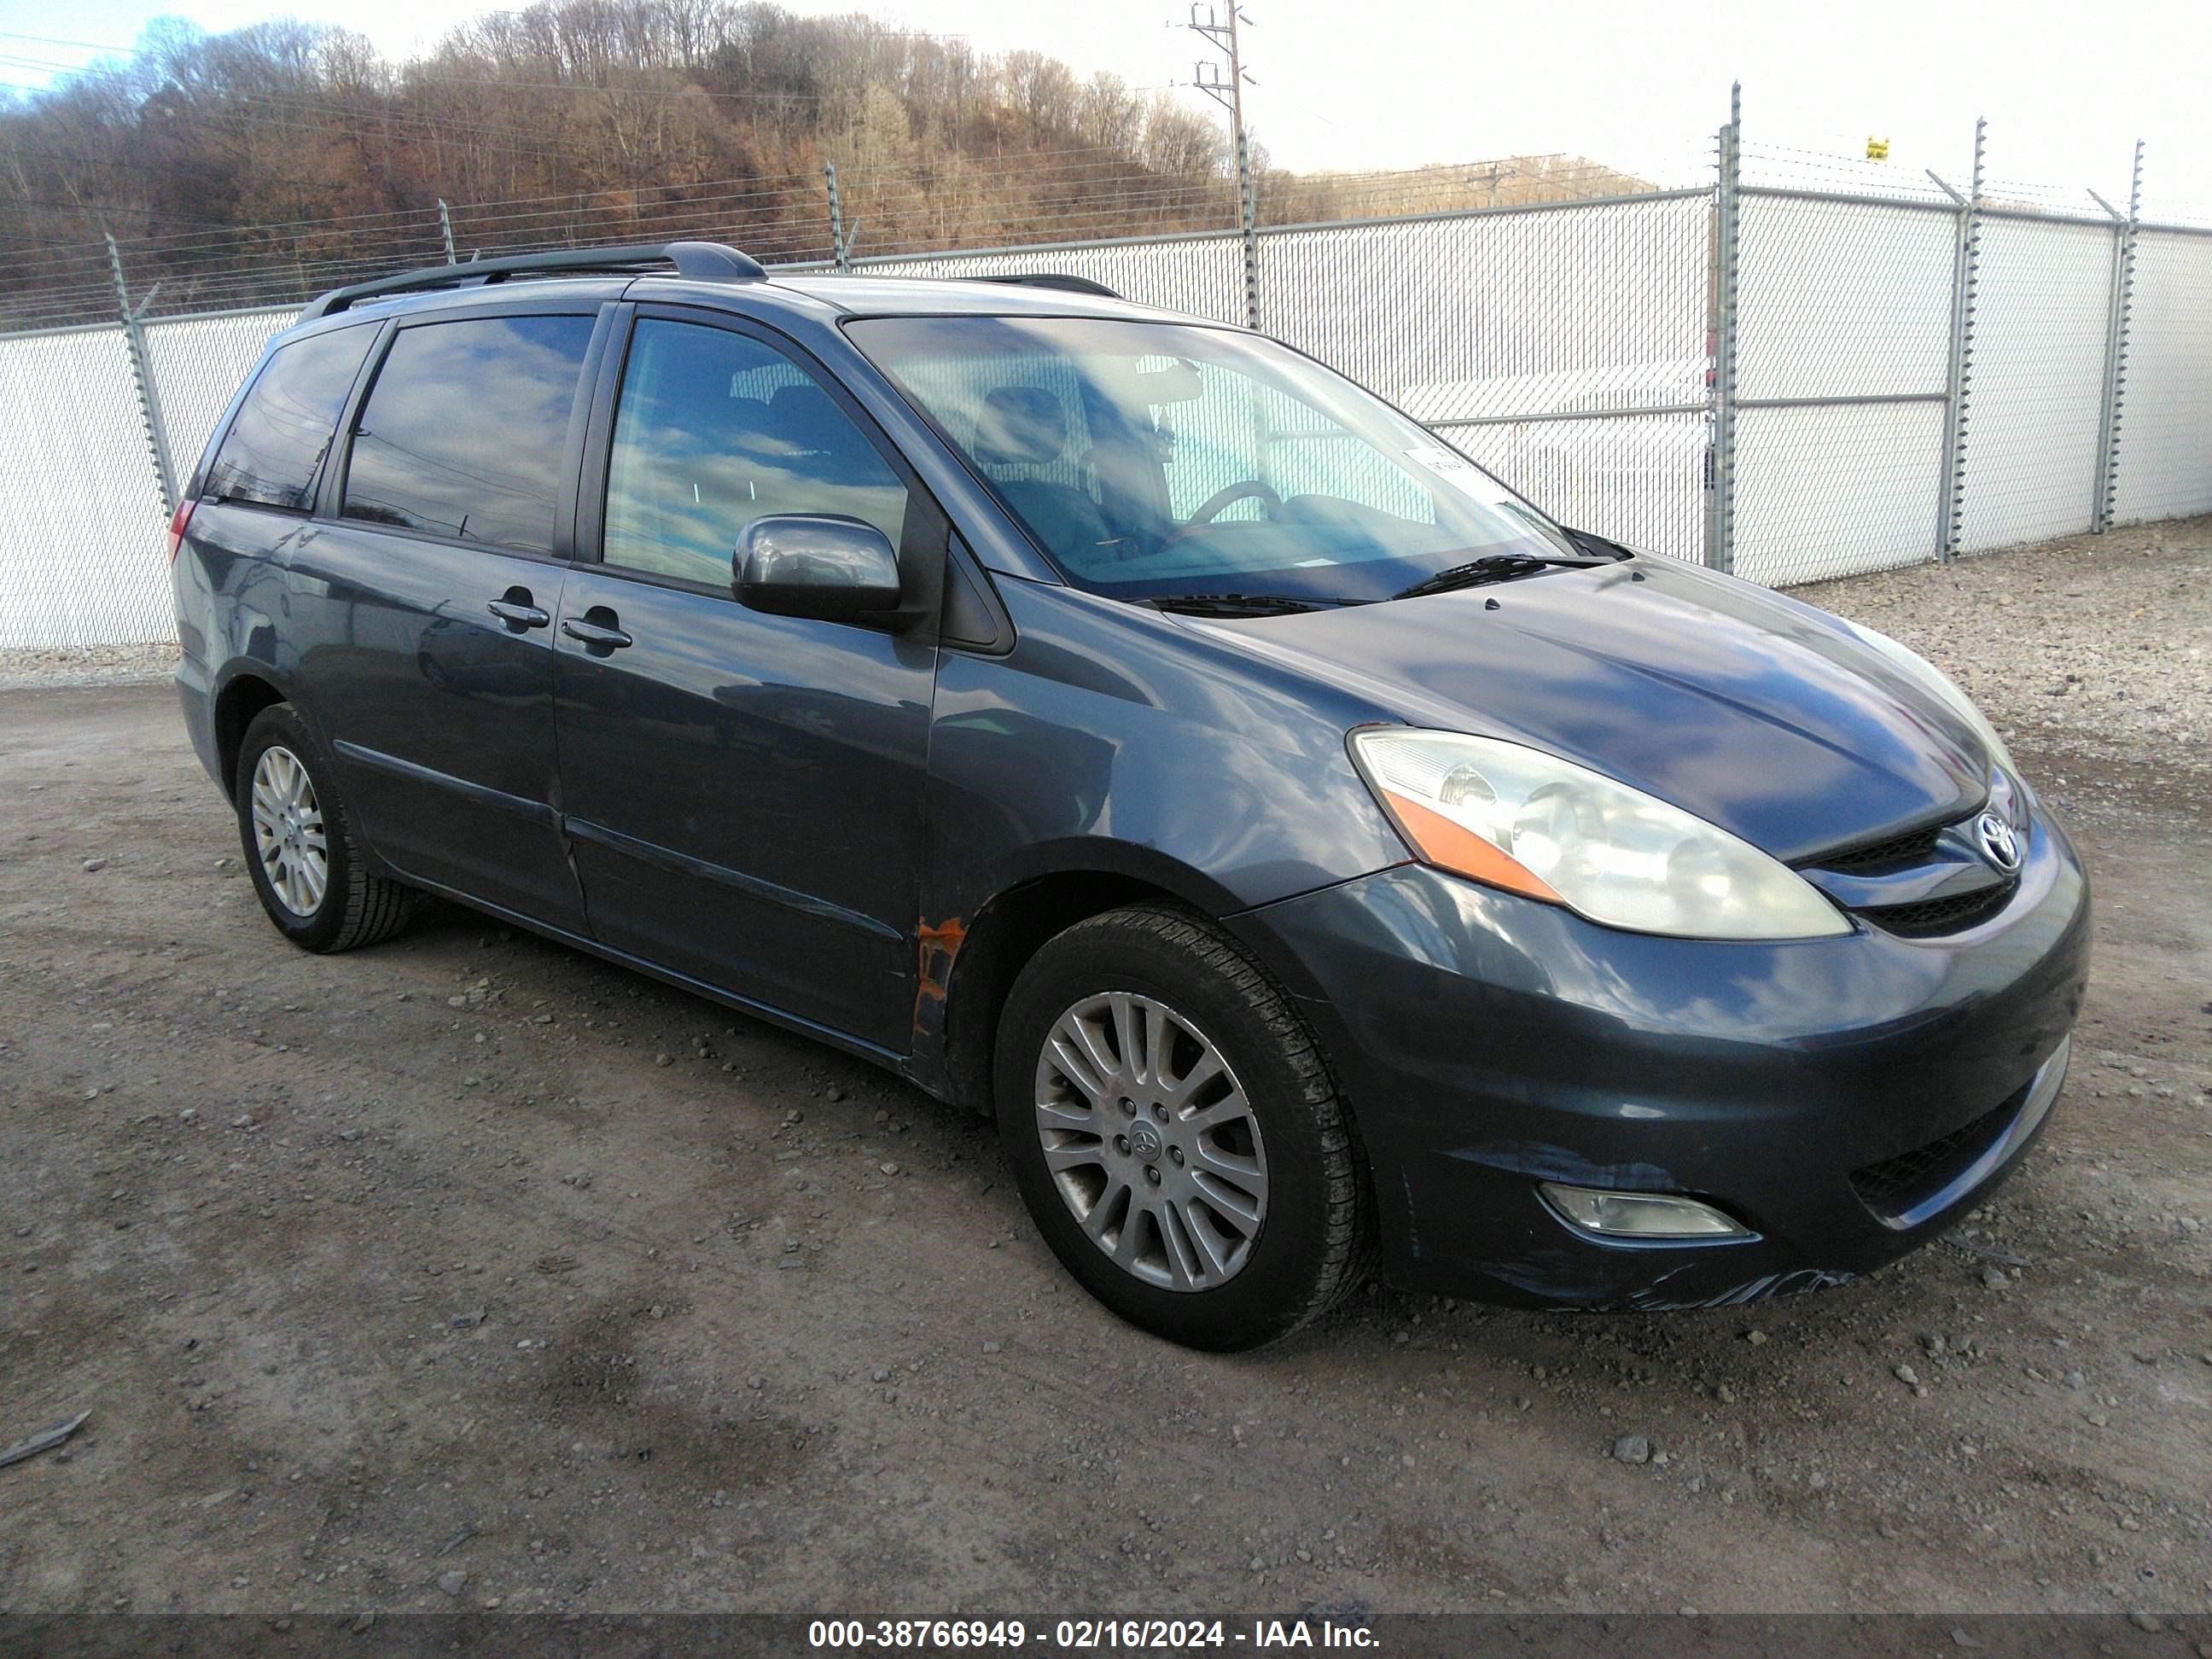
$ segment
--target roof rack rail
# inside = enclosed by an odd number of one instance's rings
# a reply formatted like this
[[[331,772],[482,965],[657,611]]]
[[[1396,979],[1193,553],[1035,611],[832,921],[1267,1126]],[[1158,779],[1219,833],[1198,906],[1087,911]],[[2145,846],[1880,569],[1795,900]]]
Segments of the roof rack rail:
[[[562,250],[488,258],[420,270],[338,289],[321,295],[302,312],[302,321],[331,315],[368,299],[460,286],[471,283],[494,283],[516,275],[596,272],[641,274],[640,267],[672,264],[679,276],[708,281],[749,282],[765,280],[765,267],[748,255],[726,245],[701,241],[676,242]]]
[[[1115,299],[1123,298],[1120,294],[1102,283],[1083,276],[1063,273],[1042,272],[1024,274],[993,274],[969,279],[1001,284],[1032,286]]]

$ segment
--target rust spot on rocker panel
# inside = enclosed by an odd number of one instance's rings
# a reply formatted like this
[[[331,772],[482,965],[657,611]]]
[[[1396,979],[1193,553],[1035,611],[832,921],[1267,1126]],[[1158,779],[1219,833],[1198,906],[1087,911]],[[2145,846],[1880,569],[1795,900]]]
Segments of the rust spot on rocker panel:
[[[968,927],[956,916],[934,925],[919,921],[917,927],[918,970],[915,1024],[917,1034],[922,1029],[924,1004],[933,1001],[941,1005],[945,1001],[955,960],[968,935]]]

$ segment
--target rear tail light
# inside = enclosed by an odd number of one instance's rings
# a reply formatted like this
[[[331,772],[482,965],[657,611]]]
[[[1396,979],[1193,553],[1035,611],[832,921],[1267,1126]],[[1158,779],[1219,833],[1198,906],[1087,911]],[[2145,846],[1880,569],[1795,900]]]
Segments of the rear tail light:
[[[188,528],[196,501],[188,499],[180,502],[173,514],[167,532],[168,560],[173,563],[177,556]]]

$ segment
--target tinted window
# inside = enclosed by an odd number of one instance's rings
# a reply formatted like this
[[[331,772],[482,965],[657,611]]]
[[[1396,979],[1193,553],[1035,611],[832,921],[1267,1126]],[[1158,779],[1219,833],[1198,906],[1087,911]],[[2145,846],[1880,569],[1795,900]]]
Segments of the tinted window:
[[[315,471],[329,445],[348,392],[376,332],[374,326],[358,326],[303,338],[280,348],[272,355],[244,402],[210,470],[203,491],[218,498],[307,510]]]
[[[474,318],[401,330],[377,375],[355,433],[345,489],[343,516],[540,552],[550,551],[567,430],[593,319],[587,316]]]
[[[878,450],[818,384],[781,354],[750,337],[720,330],[647,319],[635,327],[617,413],[609,477],[605,553],[608,563],[721,586],[731,581],[731,559],[741,531],[752,518],[775,514],[830,514],[862,519],[899,543],[908,491]]]

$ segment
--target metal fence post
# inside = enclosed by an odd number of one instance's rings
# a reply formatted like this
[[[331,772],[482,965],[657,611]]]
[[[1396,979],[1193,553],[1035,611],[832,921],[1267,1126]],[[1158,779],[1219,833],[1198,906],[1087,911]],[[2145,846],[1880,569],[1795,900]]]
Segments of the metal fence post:
[[[167,435],[142,325],[142,316],[161,285],[156,282],[135,310],[131,305],[115,239],[110,234],[105,236],[118,307],[144,433],[166,512],[173,515],[179,502]]]
[[[1732,573],[1735,566],[1734,527],[1735,422],[1736,385],[1736,336],[1740,242],[1741,82],[1732,86],[1730,120],[1719,132],[1714,223],[1714,349],[1708,390],[1709,419],[1705,563],[1716,571]]]
[[[1240,125],[1236,136],[1236,158],[1243,263],[1244,295],[1248,329],[1256,331],[1260,327],[1260,307],[1256,229],[1256,203],[1251,173],[1248,142]]]
[[[851,266],[848,247],[844,230],[837,174],[834,162],[824,166],[834,264],[839,271],[850,273]]]
[[[447,264],[459,264],[448,205],[445,199],[440,198],[436,203],[444,253]]]
[[[2100,534],[2108,528],[2116,510],[2120,434],[2127,362],[2128,341],[2142,173],[2143,142],[2136,143],[2129,206],[2126,216],[2116,225],[2115,257],[2100,428],[2099,466],[2092,510],[2092,532]]]
[[[1984,157],[1985,118],[1976,122],[1971,195],[1962,199],[1947,185],[1942,185],[1959,204],[1948,380],[1949,421],[1946,432],[1936,542],[1938,560],[1948,562],[1957,556],[1965,499],[1972,339]]]

